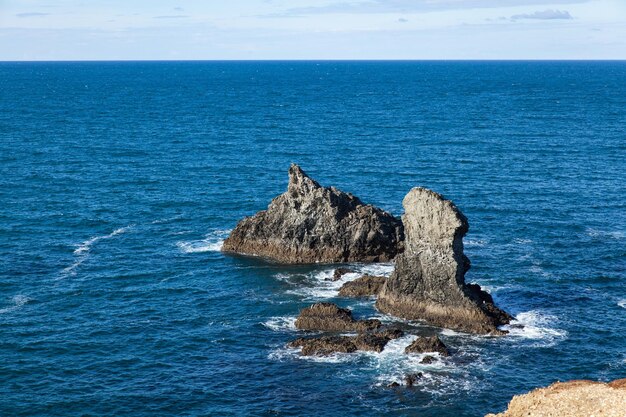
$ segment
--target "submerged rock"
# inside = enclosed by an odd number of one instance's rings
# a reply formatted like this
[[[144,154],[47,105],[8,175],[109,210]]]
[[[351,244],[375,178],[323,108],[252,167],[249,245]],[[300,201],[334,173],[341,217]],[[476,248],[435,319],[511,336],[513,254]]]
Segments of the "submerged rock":
[[[381,325],[381,321],[375,319],[367,320],[354,320],[352,313],[349,309],[341,308],[332,303],[322,302],[303,309],[302,309],[295,323],[296,328],[303,330],[330,331],[336,331],[340,332],[347,331],[362,332],[379,328]]]
[[[377,295],[384,284],[386,280],[386,278],[382,276],[377,276],[365,275],[357,279],[346,283],[339,289],[339,296],[346,297],[364,297]]]
[[[626,378],[608,383],[604,383],[586,380],[579,380],[562,383],[558,382],[553,384],[546,388],[540,388],[523,395],[514,396],[505,412],[498,414],[489,414],[485,417],[546,417],[553,416],[586,417],[590,416],[599,417],[611,417],[626,416]]]
[[[465,284],[465,274],[470,266],[469,260],[463,253],[463,237],[469,228],[467,219],[451,201],[444,199],[441,195],[430,190],[418,187],[411,190],[402,201],[405,211],[403,218],[405,232],[404,252],[397,257],[395,267],[391,277],[387,279],[378,297],[376,305],[380,311],[404,318],[422,320],[433,325],[477,334],[503,334],[496,328],[511,321],[511,316],[494,305],[490,295],[481,290],[479,286]]]
[[[423,357],[423,358],[420,362],[420,363],[425,364],[431,364],[437,361],[438,360],[434,357],[429,355],[427,355]]]
[[[413,373],[405,375],[405,383],[407,387],[412,387],[418,380],[422,378],[423,374],[421,373]]]
[[[350,273],[354,273],[356,271],[347,268],[341,267],[336,269],[335,268],[332,279],[327,279],[329,280],[336,281],[340,279],[346,274]]]
[[[292,164],[289,170],[289,182],[287,191],[272,200],[267,209],[240,221],[224,243],[222,251],[262,256],[284,263],[294,264],[307,263],[375,262],[390,261],[402,250],[403,230],[401,221],[383,210],[363,203],[356,197],[332,187],[323,187],[304,173],[298,165]]]
[[[405,348],[405,353],[416,353],[437,352],[444,356],[449,356],[449,351],[445,344],[440,340],[438,336],[434,336],[430,337],[419,337],[413,341],[410,345]]]

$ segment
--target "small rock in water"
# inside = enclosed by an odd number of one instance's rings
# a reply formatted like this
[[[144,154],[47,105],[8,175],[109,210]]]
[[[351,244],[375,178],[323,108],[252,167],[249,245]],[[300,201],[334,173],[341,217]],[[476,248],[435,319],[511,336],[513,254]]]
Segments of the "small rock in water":
[[[356,272],[352,270],[347,268],[341,267],[336,269],[335,270],[332,278],[328,278],[325,280],[329,280],[336,281],[342,278],[343,275]]]
[[[449,352],[447,348],[444,343],[440,340],[438,336],[433,336],[431,337],[419,337],[413,341],[410,345],[405,348],[405,353],[416,353],[437,352],[444,356],[449,356]]]
[[[295,324],[298,329],[305,330],[332,331],[349,331],[362,332],[379,328],[381,325],[381,321],[375,319],[363,320],[355,320],[352,315],[352,312],[348,309],[338,307],[337,304],[322,302],[301,310],[300,314],[296,320]]]
[[[412,374],[407,374],[405,377],[405,382],[407,387],[412,387],[418,380],[422,378],[423,374],[421,373],[410,373]]]
[[[420,363],[425,364],[431,364],[437,361],[438,360],[434,357],[429,355],[426,355],[420,362]]]
[[[386,280],[386,278],[382,276],[363,275],[363,276],[355,280],[345,283],[339,290],[339,296],[346,297],[364,297],[377,295],[384,284]]]
[[[301,353],[305,356],[309,356],[313,355],[320,356],[327,356],[336,353],[351,353],[356,351],[357,347],[353,342],[352,337],[342,336],[323,336],[315,338],[299,338],[289,343],[288,346],[294,348],[301,347],[302,349]]]

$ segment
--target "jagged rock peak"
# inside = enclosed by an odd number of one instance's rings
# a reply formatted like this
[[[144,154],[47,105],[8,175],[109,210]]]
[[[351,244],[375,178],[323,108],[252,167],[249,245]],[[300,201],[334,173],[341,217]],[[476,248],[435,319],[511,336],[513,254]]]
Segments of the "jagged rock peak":
[[[288,171],[289,175],[288,190],[291,193],[299,193],[303,194],[311,192],[317,189],[322,188],[320,184],[311,178],[303,171],[299,165],[292,163]]]

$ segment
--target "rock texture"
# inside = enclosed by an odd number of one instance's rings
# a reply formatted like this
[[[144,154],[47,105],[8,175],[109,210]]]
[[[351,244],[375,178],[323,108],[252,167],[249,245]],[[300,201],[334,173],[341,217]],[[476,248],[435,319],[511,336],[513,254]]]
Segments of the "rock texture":
[[[386,281],[386,278],[382,276],[377,276],[365,275],[361,277],[343,284],[339,291],[339,296],[346,297],[364,297],[377,295]]]
[[[344,353],[351,353],[356,351],[357,347],[353,342],[351,337],[343,336],[324,336],[317,338],[300,338],[289,343],[288,346],[293,348],[302,347],[301,354],[305,356],[327,356],[337,352]]]
[[[440,340],[438,336],[433,336],[431,337],[419,337],[413,341],[410,345],[405,348],[405,354],[415,353],[437,352],[444,356],[449,356],[449,351],[445,344]]]
[[[537,389],[526,394],[513,397],[507,410],[499,414],[489,414],[485,417],[590,417],[621,417],[626,416],[626,379],[620,379],[607,384],[603,383],[585,380],[580,380],[563,383],[558,382],[546,388]]]
[[[303,309],[302,309],[295,323],[296,328],[303,330],[346,332],[362,332],[377,329],[381,326],[381,322],[375,319],[369,320],[355,320],[352,315],[352,312],[348,309],[341,308],[332,303],[322,302]]]
[[[401,221],[390,214],[371,205],[364,204],[356,197],[332,187],[323,187],[304,173],[299,166],[292,164],[289,170],[289,182],[287,192],[273,199],[266,210],[241,220],[224,243],[222,251],[262,256],[283,263],[295,264],[310,263],[372,262],[390,261],[402,249],[403,229]]]
[[[469,228],[467,219],[451,201],[444,199],[441,195],[430,190],[418,187],[411,190],[403,200],[405,212],[402,218],[405,230],[404,252],[397,257],[394,271],[381,290],[376,305],[380,311],[408,319],[422,320],[433,325],[477,334],[503,334],[496,327],[510,321],[512,317],[494,305],[491,297],[476,285],[466,285],[464,276],[470,266],[469,260],[463,253],[463,237]]]
[[[369,332],[362,333],[355,336],[327,335],[317,337],[303,338],[299,338],[289,343],[288,346],[293,348],[302,347],[301,354],[307,356],[315,355],[318,356],[327,356],[336,353],[351,353],[358,350],[365,351],[382,352],[387,343],[391,340],[402,336],[402,331],[392,330],[391,331]]]

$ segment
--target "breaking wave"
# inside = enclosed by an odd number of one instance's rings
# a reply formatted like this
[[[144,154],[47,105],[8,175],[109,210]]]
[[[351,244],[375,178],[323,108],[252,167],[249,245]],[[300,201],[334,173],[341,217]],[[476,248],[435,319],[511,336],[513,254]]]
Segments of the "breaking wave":
[[[568,335],[567,331],[555,328],[554,325],[558,320],[555,316],[547,315],[541,313],[538,311],[534,310],[518,314],[510,324],[500,327],[504,330],[508,330],[510,337],[534,340],[540,341],[540,346],[551,346],[566,338]]]
[[[189,241],[180,241],[176,243],[181,252],[186,253],[218,252],[221,251],[224,241],[230,232],[230,230],[216,230],[206,235],[204,239]]]
[[[383,264],[359,265],[348,265],[347,267],[355,272],[345,274],[338,280],[334,281],[332,280],[335,268],[331,268],[305,273],[298,273],[292,274],[280,273],[273,275],[278,279],[293,286],[293,288],[286,291],[286,293],[302,297],[305,300],[319,300],[337,297],[339,290],[344,283],[357,279],[365,274],[383,276],[389,276],[393,270],[393,263],[385,263]]]

